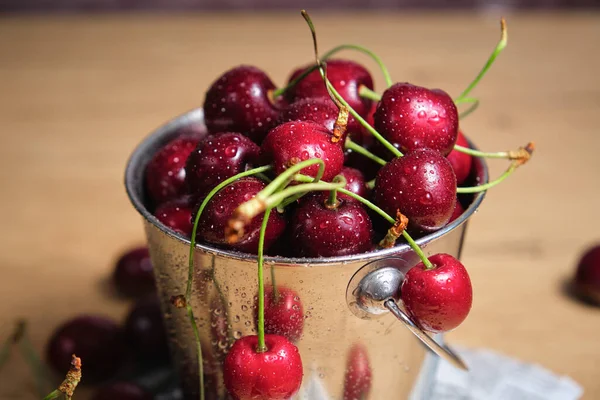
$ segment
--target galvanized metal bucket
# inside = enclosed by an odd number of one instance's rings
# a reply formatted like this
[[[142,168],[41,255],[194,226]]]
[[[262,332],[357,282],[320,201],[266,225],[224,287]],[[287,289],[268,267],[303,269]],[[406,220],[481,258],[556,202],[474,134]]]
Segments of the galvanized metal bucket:
[[[402,274],[419,261],[407,244],[388,249],[342,257],[309,259],[266,257],[265,278],[267,286],[275,276],[277,287],[294,290],[303,311],[302,333],[296,344],[300,351],[304,367],[304,379],[296,399],[325,400],[334,399],[355,400],[351,385],[365,385],[369,386],[368,399],[425,399],[435,356],[425,363],[427,349],[405,325],[384,309],[378,311],[369,309],[371,305],[362,303],[357,289],[369,273],[390,267]],[[195,273],[192,305],[199,327],[204,358],[205,388],[208,400],[228,398],[223,386],[221,365],[234,339],[256,333],[255,318],[255,304],[258,286],[256,276],[256,256],[218,249],[199,243],[195,249]],[[198,369],[195,341],[186,312],[172,307],[170,297],[185,292],[188,270],[189,240],[162,225],[145,207],[144,171],[148,162],[158,149],[178,135],[179,130],[191,124],[202,124],[203,112],[197,109],[176,118],[158,129],[139,144],[128,162],[125,178],[127,192],[133,205],[142,216],[170,341],[171,351],[179,372],[186,399],[198,399]],[[442,229],[416,240],[427,255],[443,252],[460,257],[468,220],[476,211],[485,196],[481,193],[475,196],[462,216]],[[487,167],[483,161],[476,159],[475,170],[479,181],[487,181]],[[368,369],[370,379],[360,378],[356,374],[366,374]]]

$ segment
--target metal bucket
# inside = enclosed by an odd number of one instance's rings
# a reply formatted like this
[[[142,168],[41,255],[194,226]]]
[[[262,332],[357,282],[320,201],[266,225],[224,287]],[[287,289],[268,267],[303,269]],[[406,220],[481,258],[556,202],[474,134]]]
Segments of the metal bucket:
[[[389,249],[343,257],[312,259],[266,257],[265,285],[271,285],[274,276],[278,287],[292,289],[296,295],[295,300],[302,309],[301,337],[295,343],[300,351],[304,367],[303,383],[296,399],[324,400],[329,399],[364,400],[364,396],[353,399],[361,389],[351,385],[369,387],[368,399],[424,399],[435,357],[425,362],[427,350],[406,326],[389,313],[363,314],[352,297],[359,278],[374,270],[390,265],[403,273],[418,262],[418,258],[406,244]],[[195,272],[192,304],[200,331],[204,359],[205,389],[208,400],[228,398],[223,385],[221,365],[234,339],[255,333],[255,304],[258,287],[256,276],[256,256],[218,249],[199,243],[195,250]],[[139,144],[128,162],[125,178],[126,189],[133,205],[142,216],[170,341],[171,351],[178,369],[186,399],[198,399],[198,368],[194,338],[186,312],[173,307],[170,302],[171,296],[185,293],[188,270],[189,240],[163,226],[145,207],[144,169],[155,152],[178,134],[178,130],[192,124],[202,124],[203,114],[200,108],[176,118],[158,129]],[[469,217],[473,215],[483,199],[484,193],[474,196],[463,215],[445,228],[416,240],[427,255],[444,252],[459,257]],[[483,161],[475,159],[474,173],[479,181],[487,181],[487,168]]]

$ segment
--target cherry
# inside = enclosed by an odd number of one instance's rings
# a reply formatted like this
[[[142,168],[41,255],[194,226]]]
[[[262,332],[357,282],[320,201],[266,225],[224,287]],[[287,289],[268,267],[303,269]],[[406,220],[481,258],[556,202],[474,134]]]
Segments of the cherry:
[[[354,61],[341,59],[331,59],[326,61],[326,67],[327,77],[333,86],[347,103],[351,107],[360,115],[366,115],[370,109],[373,100],[365,99],[359,95],[359,90],[362,85],[370,89],[374,89],[372,77],[367,69]],[[302,98],[316,98],[325,97],[330,98],[324,82],[318,70],[314,70],[294,86],[287,90],[285,94],[288,100],[292,101]],[[309,65],[296,69],[289,78],[290,82],[301,74],[312,65]]]
[[[366,347],[360,343],[355,343],[350,349],[348,353],[344,381],[344,387],[343,400],[356,400],[367,399],[371,390],[372,372]]]
[[[125,357],[126,346],[123,339],[123,333],[117,323],[103,316],[90,315],[92,316],[79,316],[64,323],[52,335],[46,347],[46,352],[49,363],[59,374],[64,375],[69,370],[72,355],[75,354],[85,361],[85,368],[84,383],[92,383],[102,381],[115,376]]]
[[[448,224],[452,222],[461,216],[464,212],[465,211],[462,205],[458,199],[457,199],[451,216],[449,222],[448,220]]]
[[[596,304],[600,304],[600,245],[595,246],[590,248],[584,253],[579,262],[577,268],[574,281],[574,287],[578,295],[584,299]]]
[[[429,89],[405,83],[396,83],[384,92],[374,115],[375,129],[395,146],[403,152],[423,148],[428,148],[436,150],[446,156],[451,151],[456,141],[458,132],[458,114],[457,109],[451,97],[444,91],[437,89]]]
[[[303,306],[297,293],[291,289],[284,287],[278,287],[275,293],[272,287],[265,287],[265,333],[284,336],[293,343],[297,342],[300,338],[303,331],[304,319]],[[257,315],[254,316],[257,320]]]
[[[270,93],[276,87],[264,71],[252,66],[242,65],[227,71],[217,79],[207,91],[204,104],[205,122],[209,132],[213,133],[226,131],[243,133],[256,142],[260,143],[269,130],[277,124],[279,112],[270,99]]]
[[[191,217],[193,205],[193,196],[187,195],[182,197],[170,200],[162,204],[155,210],[154,214],[158,220],[166,226],[179,233],[187,237],[191,237],[192,227]]]
[[[129,347],[132,348],[139,359],[147,361],[163,361],[168,359],[169,353],[166,332],[158,298],[155,295],[137,302],[130,311],[125,321],[124,327],[127,342]]]
[[[186,174],[186,181],[191,193],[198,195],[204,195],[221,182],[243,171],[250,165],[255,164],[258,160],[260,148],[248,138],[239,133],[221,133],[209,136],[200,142],[190,155],[185,166]]]
[[[410,226],[425,231],[434,231],[445,225],[449,220],[454,209],[457,195],[456,188],[456,179],[450,163],[439,152],[428,149],[420,149],[394,159],[381,168],[375,181],[374,196],[375,203],[393,217],[399,209],[409,220]]]
[[[147,247],[139,247],[130,250],[123,254],[117,261],[113,275],[113,281],[117,291],[123,295],[133,297],[138,297],[155,292],[155,280],[153,272],[153,268]]]
[[[174,139],[156,153],[146,167],[145,175],[146,187],[151,198],[157,205],[171,199],[180,196],[186,192],[186,188],[184,183],[186,174],[185,167],[186,160],[198,143],[199,139],[194,136],[185,136]]]
[[[220,191],[209,201],[200,218],[197,233],[197,239],[213,244],[255,254],[257,253],[260,228],[263,218],[263,214],[256,217],[245,227],[245,234],[237,243],[229,244],[225,238],[225,229],[234,210],[241,204],[249,200],[266,186],[262,181],[252,177],[240,179],[224,188]],[[265,236],[265,250],[285,231],[286,222],[285,218],[277,212],[271,212]]]
[[[266,352],[257,352],[258,339],[256,335],[243,337],[235,342],[225,360],[223,367],[223,377],[225,386],[230,394],[237,400],[254,400],[258,399],[281,400],[291,398],[299,389],[302,382],[303,370],[300,354],[297,348],[283,336],[269,334],[264,336],[267,348]]]
[[[150,394],[136,384],[129,382],[116,382],[101,388],[93,395],[92,400],[151,400],[154,398]]]
[[[329,193],[310,194],[301,199],[290,220],[291,228],[291,239],[297,255],[307,257],[332,257],[360,253],[368,251],[372,248],[373,230],[371,220],[367,212],[360,203],[338,198],[339,205],[333,209],[327,207]]]
[[[339,175],[343,176],[346,180],[346,184],[345,189],[360,196],[364,198],[369,196],[369,190],[366,184],[365,179],[363,173],[359,170],[354,168],[348,167],[343,167],[343,168]],[[353,201],[354,199],[344,194],[339,193],[337,198]]]
[[[448,160],[451,164],[455,173],[457,181],[457,185],[461,185],[466,181],[470,174],[473,160],[471,155],[466,154],[455,150],[452,150],[447,156]],[[466,148],[470,147],[468,142],[463,134],[459,130],[457,138],[456,144]]]
[[[426,269],[424,263],[420,262],[409,270],[400,288],[401,299],[409,313],[417,324],[426,330],[433,332],[444,332],[454,329],[464,321],[470,311],[472,303],[472,288],[469,276],[464,266],[453,256],[446,254],[436,254],[428,258],[433,265],[433,269]]]
[[[332,133],[321,124],[308,121],[295,121],[281,124],[269,132],[261,147],[261,157],[265,163],[269,163],[273,165],[276,174],[280,174],[289,167],[299,162],[318,157],[324,161],[325,167],[322,180],[330,181],[342,170],[344,159],[344,154],[341,144],[332,142]],[[312,165],[301,170],[301,174],[316,176],[318,169],[318,165]]]

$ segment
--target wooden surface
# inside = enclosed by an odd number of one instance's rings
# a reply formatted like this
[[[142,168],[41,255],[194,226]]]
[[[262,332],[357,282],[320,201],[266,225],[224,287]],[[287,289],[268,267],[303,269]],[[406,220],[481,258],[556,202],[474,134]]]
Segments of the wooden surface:
[[[17,317],[27,317],[36,349],[42,350],[49,333],[66,318],[82,313],[99,312],[122,319],[129,303],[107,296],[105,281],[119,252],[144,241],[140,220],[126,197],[122,182],[125,161],[137,142],[162,122],[202,103],[205,89],[223,70],[240,63],[252,63],[267,70],[276,83],[282,84],[292,68],[312,60],[310,36],[301,17],[292,11],[284,15],[233,15],[50,17],[3,17],[0,21],[0,205],[0,337],[5,338]],[[485,150],[504,150],[535,140],[539,148],[532,162],[490,193],[470,226],[464,260],[474,282],[474,308],[467,322],[449,336],[452,343],[476,347],[486,347],[572,377],[586,388],[584,399],[600,399],[599,369],[600,357],[600,310],[572,301],[562,293],[563,281],[571,275],[579,253],[588,245],[599,241],[600,168],[598,118],[600,107],[600,14],[508,15],[510,45],[475,93],[483,102],[479,110],[462,123],[462,128]],[[496,15],[390,15],[314,14],[322,50],[343,42],[364,43],[382,56],[395,79],[443,89],[456,96],[477,72],[500,36]],[[32,399],[32,380],[17,357],[0,375],[0,399]],[[491,172],[496,176],[506,164],[494,161]],[[373,74],[382,88],[381,76],[373,65]],[[86,398],[84,390],[77,398]]]

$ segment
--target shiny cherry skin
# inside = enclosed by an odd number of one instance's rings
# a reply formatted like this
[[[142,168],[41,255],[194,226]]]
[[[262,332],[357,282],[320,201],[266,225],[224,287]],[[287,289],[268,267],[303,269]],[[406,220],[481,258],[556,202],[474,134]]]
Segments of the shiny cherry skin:
[[[192,210],[194,206],[193,196],[186,195],[166,202],[157,207],[154,213],[155,217],[162,223],[169,228],[187,237],[191,236],[193,226],[191,219]]]
[[[361,343],[357,342],[348,350],[344,380],[344,385],[343,400],[354,400],[367,399],[371,390],[372,380],[372,372],[366,346]]]
[[[453,256],[444,253],[434,255],[428,258],[435,268],[426,271],[425,265],[421,262],[410,269],[406,275],[400,289],[401,299],[409,313],[417,324],[427,331],[439,333],[450,331],[460,325],[466,318],[472,306],[472,285],[468,274],[464,266]]]
[[[115,382],[98,389],[93,396],[91,400],[151,400],[153,399],[152,395],[136,384],[131,382]]]
[[[285,337],[293,343],[297,342],[300,338],[303,332],[304,320],[303,306],[297,293],[288,287],[279,286],[275,292],[272,286],[265,287],[265,313],[264,317],[265,323],[265,332],[269,334],[281,335]],[[256,313],[255,320],[258,318]]]
[[[363,174],[360,170],[353,168],[345,166],[342,170],[339,175],[344,177],[346,180],[346,184],[345,189],[364,198],[368,197],[370,192],[369,188],[367,187],[365,179]],[[346,200],[355,201],[352,197],[338,192],[338,197]]]
[[[186,164],[186,182],[191,193],[201,196],[206,194],[221,182],[243,171],[248,167],[256,164],[258,160],[260,149],[256,144],[242,134],[229,132],[209,136],[202,140],[190,155]]]
[[[384,92],[374,115],[376,130],[404,153],[413,150],[424,148],[434,149],[446,155],[451,151],[456,141],[458,132],[458,114],[457,109],[451,97],[444,91],[437,89],[429,89],[405,83],[396,83]]]
[[[339,203],[337,207],[333,209],[327,208],[328,192],[307,195],[301,199],[290,220],[291,241],[294,245],[294,250],[298,256],[309,257],[331,257],[362,253],[372,249],[373,229],[370,217],[367,212],[360,203],[338,198]]]
[[[574,288],[580,297],[594,304],[600,305],[600,245],[596,245],[588,249],[583,255],[578,263],[574,281]]]
[[[254,335],[243,337],[235,342],[228,354],[223,365],[223,376],[225,387],[235,400],[256,400],[260,399],[279,400],[290,399],[300,388],[303,375],[303,368],[300,354],[296,346],[283,336],[266,334],[265,339],[267,351],[257,353],[258,337]]]
[[[381,168],[376,178],[374,190],[374,202],[390,215],[395,216],[398,209],[409,219],[409,227],[427,232],[436,230],[444,226],[449,220],[454,209],[457,195],[456,186],[456,179],[450,162],[437,151],[429,149],[420,149],[406,154],[402,157],[394,159]]]
[[[200,217],[197,233],[197,239],[204,242],[249,253],[256,254],[258,250],[259,233],[264,214],[257,215],[245,228],[243,237],[237,243],[229,244],[225,238],[225,229],[235,209],[241,204],[251,199],[261,190],[265,188],[265,183],[253,177],[246,177],[238,180],[219,191],[208,203]],[[265,235],[264,246],[265,252],[283,232],[286,226],[286,218],[274,210],[270,215]]]
[[[113,282],[118,292],[122,295],[132,297],[140,297],[149,294],[155,293],[155,280],[153,270],[153,266],[150,257],[149,251],[147,247],[138,247],[130,250],[121,255],[117,261],[113,274]]]
[[[185,136],[174,139],[156,153],[146,167],[145,176],[145,180],[148,193],[150,197],[155,204],[160,204],[166,201],[180,196],[186,193],[187,189],[185,183],[186,172],[185,167],[186,161],[197,145],[199,140],[196,136]]]
[[[226,72],[217,79],[207,91],[204,104],[205,122],[210,133],[225,132],[238,132],[246,135],[255,142],[260,143],[268,131],[276,125],[279,117],[279,110],[270,99],[270,92],[276,88],[265,72],[253,66],[243,65],[234,68]]]
[[[261,147],[261,158],[265,164],[272,164],[277,175],[281,173],[291,166],[305,160],[316,158],[322,159],[325,164],[324,174],[321,180],[330,181],[343,169],[344,155],[342,143],[332,143],[332,133],[321,124],[309,121],[294,121],[281,124],[269,132]],[[302,174],[315,177],[320,167],[315,164],[301,170]]]
[[[129,347],[134,350],[136,355],[139,360],[161,362],[169,359],[169,352],[166,332],[158,298],[156,296],[152,296],[139,301],[133,306],[125,320],[124,328],[127,342]]]
[[[326,63],[327,78],[338,92],[356,112],[363,116],[367,114],[372,104],[372,100],[362,98],[359,94],[359,90],[361,86],[365,86],[370,89],[374,88],[372,78],[368,70],[360,64],[350,60],[340,59],[328,59]],[[285,96],[291,102],[298,99],[305,98],[316,98],[329,97],[325,84],[318,70],[314,70],[293,87],[286,91]],[[314,64],[312,64],[296,69],[289,78],[290,82]]]
[[[122,330],[116,322],[103,316],[94,315],[78,316],[62,324],[52,335],[46,347],[46,353],[49,364],[58,374],[63,375],[69,370],[72,355],[75,354],[82,359],[85,370],[85,383],[96,383],[111,378],[117,374],[126,354],[126,347]]]
[[[447,156],[448,160],[452,166],[456,176],[457,181],[457,185],[461,185],[466,181],[470,174],[473,161],[472,156],[455,150],[452,150]],[[471,147],[470,146],[464,135],[459,130],[457,138],[456,144],[466,148]]]

